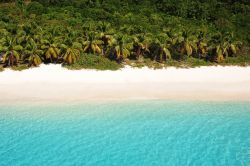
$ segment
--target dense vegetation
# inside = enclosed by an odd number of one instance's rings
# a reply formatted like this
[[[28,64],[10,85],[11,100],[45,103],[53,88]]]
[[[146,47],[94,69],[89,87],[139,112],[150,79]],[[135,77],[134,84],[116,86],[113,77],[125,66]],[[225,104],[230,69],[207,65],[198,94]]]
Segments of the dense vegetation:
[[[241,65],[250,65],[249,47],[250,41],[250,4],[248,0],[212,0],[208,1],[202,0],[35,0],[31,1],[15,0],[0,0],[0,60],[3,67],[26,66],[37,66],[43,63],[61,63],[72,69],[88,68],[109,69],[118,69],[124,63],[136,66],[162,66],[166,65],[183,66],[212,65],[210,64]]]

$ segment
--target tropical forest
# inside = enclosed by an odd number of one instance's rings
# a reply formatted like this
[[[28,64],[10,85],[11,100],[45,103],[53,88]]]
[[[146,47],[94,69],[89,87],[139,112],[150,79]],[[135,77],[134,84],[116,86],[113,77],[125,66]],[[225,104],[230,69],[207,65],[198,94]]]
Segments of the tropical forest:
[[[125,65],[129,65],[133,67],[141,67],[146,66],[154,68],[158,68],[170,66],[181,67],[190,67],[214,65],[235,65],[246,66],[250,65],[250,0],[0,0],[0,70],[7,68],[11,68],[15,70],[22,70],[32,67],[36,67],[43,63],[46,64],[60,64],[69,69],[84,69],[117,70]]]

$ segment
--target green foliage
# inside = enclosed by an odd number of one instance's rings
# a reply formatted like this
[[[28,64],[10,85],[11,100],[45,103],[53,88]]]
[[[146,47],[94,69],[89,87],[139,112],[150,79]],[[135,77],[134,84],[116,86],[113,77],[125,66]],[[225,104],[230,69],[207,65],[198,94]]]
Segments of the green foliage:
[[[0,52],[2,55],[2,61],[5,65],[6,66],[12,66],[17,65],[18,62],[20,58],[20,56],[19,52],[23,50],[23,48],[22,46],[18,44],[17,39],[12,37],[6,36],[6,37],[1,39],[0,42]]]
[[[117,70],[121,68],[121,65],[117,64],[117,63],[106,58],[101,56],[97,56],[92,54],[82,54],[77,62],[71,65],[66,65],[65,67],[72,70],[89,69],[107,70]]]
[[[27,5],[27,10],[30,14],[31,13],[35,14],[40,15],[45,12],[45,9],[43,5],[38,2],[32,2]]]
[[[19,71],[26,70],[30,68],[26,65],[23,64],[21,65],[11,67],[12,70]]]
[[[24,0],[15,0],[15,3],[17,7],[21,9],[24,8],[25,5]]]
[[[44,52],[40,49],[38,47],[34,40],[32,38],[28,39],[28,40],[26,44],[25,50],[23,55],[23,60],[28,62],[28,66],[39,66],[42,62],[41,56],[43,53]]]
[[[41,63],[62,63],[68,66],[85,66],[90,69],[89,63],[97,68],[96,62],[91,63],[94,57],[103,62],[98,64],[105,68],[102,64],[117,63],[127,63],[131,60],[135,62],[137,66],[149,65],[161,67],[163,65],[190,66],[220,63],[220,64],[239,63],[249,59],[239,56],[243,48],[249,48],[250,36],[250,5],[248,1],[244,0],[237,1],[227,0],[212,0],[208,1],[200,0],[146,0],[142,1],[122,0],[34,0],[30,1],[18,0],[0,0],[0,55],[3,55],[2,62],[7,66],[15,66],[19,64],[24,64],[28,66],[37,66]],[[86,58],[87,64],[78,64],[84,57]],[[143,62],[150,60],[153,62]]]
[[[0,68],[0,72],[4,71],[4,69],[1,65]]]

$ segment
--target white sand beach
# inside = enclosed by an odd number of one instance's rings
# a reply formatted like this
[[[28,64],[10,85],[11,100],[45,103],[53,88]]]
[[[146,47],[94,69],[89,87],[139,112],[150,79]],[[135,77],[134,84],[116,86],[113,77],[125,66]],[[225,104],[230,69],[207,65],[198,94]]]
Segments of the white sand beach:
[[[107,71],[85,70],[72,71],[61,67],[60,65],[42,65],[39,67],[21,71],[13,71],[8,69],[0,73],[0,103],[8,103],[37,101],[46,102],[81,102],[93,100],[132,100],[149,99],[184,100],[200,100],[246,101],[250,101],[250,67],[205,67],[186,69],[167,68],[156,70],[146,68],[136,69],[129,67],[116,71]]]

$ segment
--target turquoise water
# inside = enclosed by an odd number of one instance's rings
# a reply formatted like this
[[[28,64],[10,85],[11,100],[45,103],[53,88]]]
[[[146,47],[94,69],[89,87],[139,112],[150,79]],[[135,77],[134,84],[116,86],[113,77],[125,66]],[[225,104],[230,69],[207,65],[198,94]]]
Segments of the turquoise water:
[[[184,166],[188,165],[207,166],[237,166],[250,164],[250,103],[240,103],[196,102],[139,101],[139,102],[80,104],[75,105],[27,106],[22,105],[14,106],[0,106],[0,165],[3,166],[29,165],[34,166],[46,165],[47,166],[67,165],[98,166],[164,166],[169,165]]]

